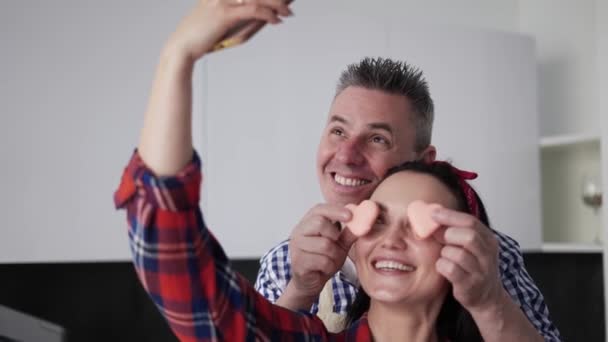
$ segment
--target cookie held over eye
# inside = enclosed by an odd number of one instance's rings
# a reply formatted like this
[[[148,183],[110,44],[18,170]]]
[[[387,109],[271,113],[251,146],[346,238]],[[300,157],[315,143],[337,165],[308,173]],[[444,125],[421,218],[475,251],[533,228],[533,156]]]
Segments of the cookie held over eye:
[[[350,221],[344,223],[345,226],[355,235],[360,237],[366,234],[370,230],[374,223],[379,213],[379,209],[377,204],[370,200],[363,200],[358,206],[353,204],[348,204],[344,206],[352,212],[352,217]]]
[[[440,224],[433,220],[432,213],[436,210],[442,208],[441,205],[434,203],[430,204],[421,200],[417,200],[412,202],[408,205],[407,212],[408,217],[415,236],[419,239],[425,239],[432,235],[436,229],[440,227]]]

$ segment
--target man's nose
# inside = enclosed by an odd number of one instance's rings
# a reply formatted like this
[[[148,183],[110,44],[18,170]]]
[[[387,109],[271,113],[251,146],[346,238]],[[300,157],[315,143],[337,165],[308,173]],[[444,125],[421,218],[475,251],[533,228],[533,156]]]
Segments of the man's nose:
[[[344,164],[357,166],[363,164],[365,160],[362,149],[361,143],[355,139],[351,139],[342,141],[337,152],[336,155],[337,160]]]

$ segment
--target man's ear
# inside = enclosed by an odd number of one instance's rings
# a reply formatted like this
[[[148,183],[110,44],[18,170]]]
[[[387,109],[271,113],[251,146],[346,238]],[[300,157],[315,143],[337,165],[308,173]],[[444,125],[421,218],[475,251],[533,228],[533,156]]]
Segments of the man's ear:
[[[419,160],[429,163],[432,162],[436,160],[436,148],[432,145],[428,145],[419,155]]]

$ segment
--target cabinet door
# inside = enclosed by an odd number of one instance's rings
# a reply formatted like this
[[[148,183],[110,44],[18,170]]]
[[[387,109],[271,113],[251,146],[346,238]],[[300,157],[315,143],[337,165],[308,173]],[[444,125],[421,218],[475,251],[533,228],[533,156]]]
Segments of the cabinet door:
[[[472,183],[479,193],[487,208],[492,227],[515,238],[523,248],[538,248],[541,244],[541,232],[538,127],[534,42],[530,39],[519,35],[485,31],[411,28],[400,24],[393,24],[389,32],[389,56],[404,59],[420,67],[426,74],[436,107],[433,143],[438,148],[438,158],[452,160],[457,167],[479,172],[479,178]]]
[[[205,201],[206,218],[231,257],[257,257],[286,237],[309,208],[321,200],[315,172],[315,153],[339,73],[349,64],[367,56],[390,56],[406,60],[421,67],[427,75],[438,108],[434,139],[442,158],[449,157],[459,166],[477,171],[481,176],[475,183],[486,203],[495,227],[518,239],[524,247],[540,247],[539,189],[534,55],[532,42],[519,36],[470,31],[411,29],[403,25],[332,14],[326,17],[318,16],[312,26],[309,20],[299,21],[297,17],[279,28],[269,27],[245,46],[208,56],[205,71],[204,131],[203,148],[206,171]]]

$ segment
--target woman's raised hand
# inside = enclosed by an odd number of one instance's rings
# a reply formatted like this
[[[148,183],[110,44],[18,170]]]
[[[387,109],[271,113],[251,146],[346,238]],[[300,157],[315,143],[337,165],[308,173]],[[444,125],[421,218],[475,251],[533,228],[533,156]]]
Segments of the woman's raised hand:
[[[285,0],[200,0],[194,8],[183,19],[169,40],[170,45],[194,61],[211,51],[226,35],[236,25],[242,22],[254,20],[272,24],[282,23],[280,17],[288,16],[292,14]]]

